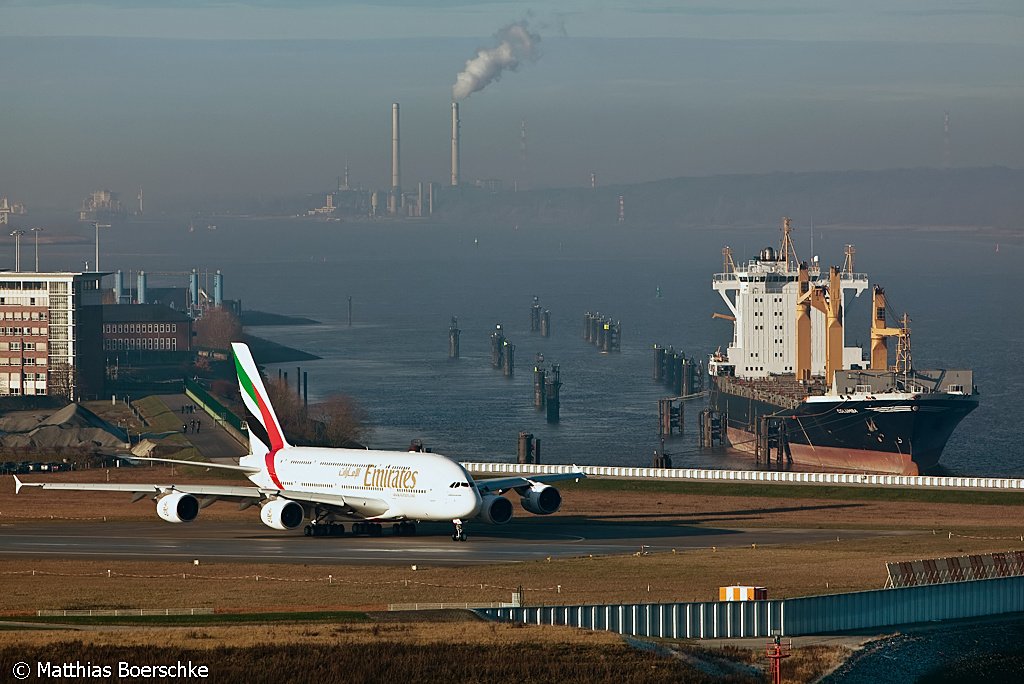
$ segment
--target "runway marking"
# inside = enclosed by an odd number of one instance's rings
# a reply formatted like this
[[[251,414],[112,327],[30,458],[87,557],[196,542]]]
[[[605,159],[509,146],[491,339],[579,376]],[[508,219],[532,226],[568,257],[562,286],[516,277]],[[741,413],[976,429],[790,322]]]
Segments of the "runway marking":
[[[133,557],[145,555],[144,551],[134,552],[97,552],[84,551],[68,554],[79,556],[120,556]],[[316,560],[331,561],[347,560],[336,556],[302,556],[289,556],[288,561]],[[201,558],[219,558],[253,560],[253,556],[248,554],[202,554]],[[416,558],[417,563],[425,562],[450,563],[452,559],[447,556],[441,558]],[[458,563],[475,563],[484,564],[493,563],[494,559],[482,559],[466,558],[457,560]],[[162,554],[160,558],[194,558],[196,554]],[[373,556],[353,556],[351,560],[367,561],[382,560]],[[16,556],[20,554],[16,551],[3,551],[0,555]],[[55,551],[39,551],[34,553],[57,555],[61,552]],[[289,565],[289,563],[275,563],[271,562],[270,565]],[[504,562],[522,563],[526,561],[516,560]]]

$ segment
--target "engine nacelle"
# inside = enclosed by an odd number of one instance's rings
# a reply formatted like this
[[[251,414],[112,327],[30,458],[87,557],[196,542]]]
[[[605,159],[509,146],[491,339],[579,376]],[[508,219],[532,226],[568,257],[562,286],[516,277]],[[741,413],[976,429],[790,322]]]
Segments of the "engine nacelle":
[[[518,490],[521,496],[521,505],[529,512],[540,515],[548,515],[559,511],[562,499],[559,490],[553,486],[537,483],[525,491]]]
[[[510,521],[513,516],[513,507],[511,502],[506,498],[502,496],[491,494],[487,494],[482,497],[482,505],[478,516],[488,523],[498,525],[504,524]]]
[[[302,506],[296,502],[284,499],[276,499],[263,505],[260,518],[263,523],[269,527],[280,530],[291,530],[301,525],[305,514]]]
[[[174,492],[157,499],[156,508],[158,516],[167,522],[176,523],[191,522],[197,517],[200,509],[199,501],[193,495],[182,492]]]

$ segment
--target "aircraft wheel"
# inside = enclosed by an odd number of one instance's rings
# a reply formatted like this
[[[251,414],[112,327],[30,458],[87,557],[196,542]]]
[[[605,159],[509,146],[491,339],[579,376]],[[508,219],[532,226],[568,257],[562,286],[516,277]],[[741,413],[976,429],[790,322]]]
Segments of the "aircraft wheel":
[[[313,529],[311,525],[307,524],[304,528],[304,535],[308,537],[309,537],[313,535]]]

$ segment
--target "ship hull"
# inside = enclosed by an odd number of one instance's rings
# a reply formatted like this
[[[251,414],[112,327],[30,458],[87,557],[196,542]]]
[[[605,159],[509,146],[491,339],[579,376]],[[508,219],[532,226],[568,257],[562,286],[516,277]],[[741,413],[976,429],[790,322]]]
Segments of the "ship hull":
[[[736,451],[766,458],[766,442],[757,435],[766,432],[767,417],[783,436],[779,441],[784,447],[771,449],[772,460],[777,460],[781,451],[783,461],[801,467],[826,470],[916,475],[935,467],[950,436],[961,420],[978,405],[974,397],[943,394],[923,394],[907,399],[845,400],[841,397],[798,402],[784,406],[750,396],[733,393],[719,381],[713,384],[710,407],[727,414],[727,444]]]

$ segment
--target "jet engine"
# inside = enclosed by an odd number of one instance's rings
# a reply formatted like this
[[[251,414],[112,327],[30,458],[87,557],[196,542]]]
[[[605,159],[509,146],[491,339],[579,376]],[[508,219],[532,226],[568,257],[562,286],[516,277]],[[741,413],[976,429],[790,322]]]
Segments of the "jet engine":
[[[197,517],[200,509],[199,501],[193,495],[182,492],[173,492],[158,499],[156,505],[157,514],[162,519],[168,522],[175,523],[191,522]]]
[[[499,525],[509,522],[513,516],[513,507],[511,502],[506,498],[502,496],[492,494],[488,494],[482,497],[482,505],[478,516],[488,523]]]
[[[283,530],[289,530],[294,529],[300,525],[304,518],[304,511],[302,506],[296,502],[285,499],[276,499],[263,505],[260,518],[264,524],[274,529]]]
[[[559,511],[562,499],[559,490],[555,487],[548,485],[537,483],[526,489],[518,488],[517,490],[521,497],[521,505],[529,512],[540,515],[548,515]]]

